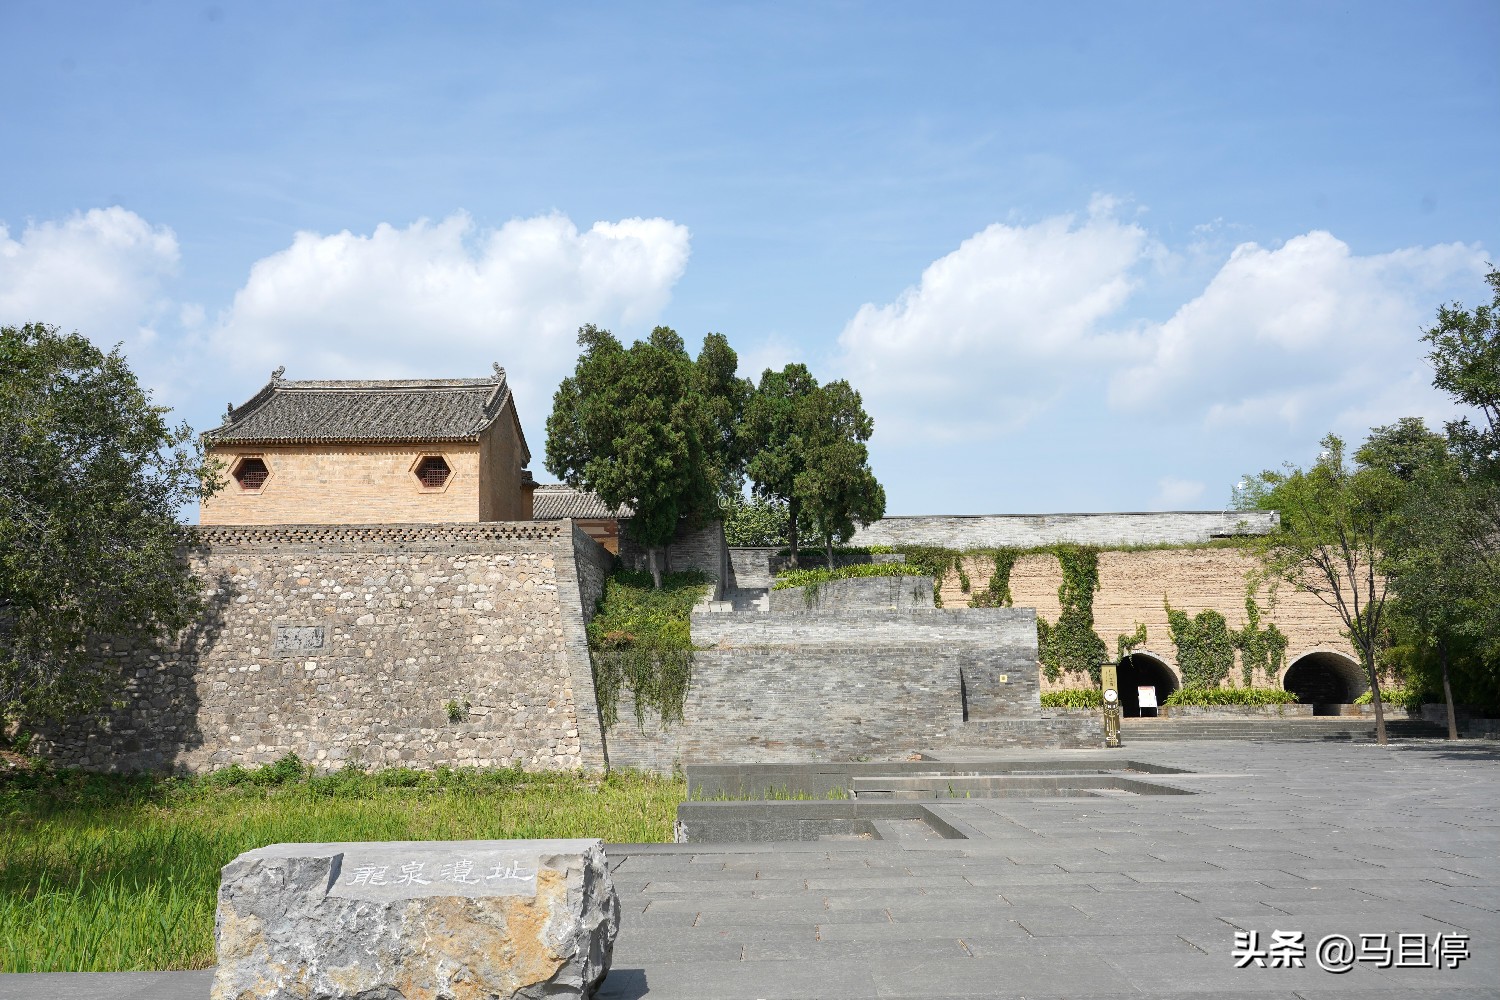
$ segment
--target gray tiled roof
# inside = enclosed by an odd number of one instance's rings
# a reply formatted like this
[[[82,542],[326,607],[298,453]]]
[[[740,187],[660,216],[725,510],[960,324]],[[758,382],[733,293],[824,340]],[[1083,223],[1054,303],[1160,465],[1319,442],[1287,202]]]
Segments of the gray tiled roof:
[[[566,518],[629,518],[634,512],[627,506],[623,505],[616,509],[608,508],[596,493],[576,490],[563,484],[542,484],[537,487],[533,494],[533,520],[552,520]]]
[[[368,380],[284,380],[280,368],[269,383],[243,405],[230,408],[222,425],[204,433],[207,443],[269,443],[473,441],[498,418],[510,396],[504,370],[497,366],[493,377],[484,379]]]

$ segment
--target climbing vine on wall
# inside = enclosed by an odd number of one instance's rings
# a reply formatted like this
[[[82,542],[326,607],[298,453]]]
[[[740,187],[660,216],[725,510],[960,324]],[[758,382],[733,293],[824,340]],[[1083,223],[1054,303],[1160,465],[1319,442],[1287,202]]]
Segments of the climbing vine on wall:
[[[1252,592],[1247,594],[1245,603],[1247,619],[1244,629],[1231,632],[1231,640],[1240,651],[1243,684],[1247,687],[1251,686],[1255,671],[1259,670],[1274,683],[1280,672],[1288,644],[1288,637],[1273,623],[1261,628],[1261,611]]]
[[[1137,622],[1135,631],[1129,634],[1124,633],[1117,635],[1117,659],[1122,660],[1136,649],[1144,645],[1148,638],[1146,624]]]
[[[1053,550],[1060,564],[1062,580],[1058,593],[1061,609],[1058,621],[1051,625],[1039,616],[1037,625],[1039,653],[1048,680],[1055,680],[1064,672],[1086,672],[1095,682],[1099,682],[1101,667],[1107,655],[1107,646],[1094,630],[1093,598],[1098,586],[1098,549],[1090,546],[1060,545]]]
[[[618,721],[618,702],[622,687],[631,690],[637,724],[644,730],[646,707],[656,710],[662,728],[682,720],[686,695],[690,684],[693,653],[690,630],[691,608],[708,592],[708,578],[696,572],[665,574],[662,588],[655,588],[649,574],[617,570],[606,583],[605,591],[587,628],[595,684],[602,724],[608,729]]]
[[[1228,675],[1234,664],[1235,648],[1224,615],[1208,608],[1191,617],[1183,610],[1175,609],[1163,598],[1171,639],[1176,648],[1178,665],[1185,687],[1217,687]]]
[[[993,570],[986,588],[973,593],[969,603],[971,607],[980,608],[1009,607],[1013,606],[1013,597],[1010,586],[1010,578],[1013,567],[1022,554],[1021,550],[1010,548],[999,548],[992,551],[993,563]]]
[[[1177,650],[1178,665],[1186,687],[1217,687],[1229,674],[1234,665],[1235,653],[1239,651],[1243,687],[1251,687],[1257,669],[1274,682],[1284,660],[1288,639],[1274,623],[1261,627],[1261,610],[1252,592],[1246,596],[1246,626],[1239,630],[1230,630],[1223,616],[1216,611],[1205,610],[1190,618],[1186,612],[1174,608],[1164,599],[1172,640]]]
[[[971,584],[962,566],[964,553],[959,550],[934,546],[897,546],[896,551],[905,556],[907,565],[917,567],[920,575],[931,576],[934,581],[934,604],[942,608],[941,585],[949,570],[955,570],[959,573],[961,588],[968,593]]]

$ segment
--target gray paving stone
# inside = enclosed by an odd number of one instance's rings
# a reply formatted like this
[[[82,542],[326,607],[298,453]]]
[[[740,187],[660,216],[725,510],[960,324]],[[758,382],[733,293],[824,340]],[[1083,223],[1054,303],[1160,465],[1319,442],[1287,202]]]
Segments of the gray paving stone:
[[[838,924],[850,924],[861,925],[890,923],[890,916],[885,909],[821,910],[815,912],[797,911],[749,910],[720,909],[700,912],[696,927],[717,927],[751,925],[774,926],[822,926]]]
[[[213,969],[171,973],[83,973],[0,974],[0,997],[4,1000],[207,1000],[213,977]]]
[[[883,970],[877,977],[878,997],[897,995],[922,995],[922,987],[953,996],[1027,996],[1044,991],[1057,994],[1060,958],[1014,955],[955,962],[919,962]],[[1120,991],[1119,973],[1103,962],[1085,963],[1074,960],[1068,964],[1068,986],[1080,992]]]
[[[1006,918],[910,921],[875,924],[831,924],[818,926],[818,935],[821,940],[848,940],[869,942],[873,951],[878,950],[880,942],[918,940],[944,937],[959,938],[973,937],[990,938],[1012,937],[1018,939],[1026,939],[1032,937],[1020,925]]]
[[[726,998],[924,999],[1002,995],[1044,1000],[1213,997],[1219,1000],[1332,1000],[1349,996],[1427,1000],[1495,1000],[1500,990],[1500,754],[1455,753],[1452,748],[1387,749],[1332,744],[1164,743],[1131,749],[1132,759],[1195,768],[1195,795],[944,802],[940,813],[984,840],[611,846],[625,916],[603,998]],[[1305,935],[1464,930],[1471,935],[1473,957],[1456,970],[1402,970],[1402,975],[1361,967],[1341,977],[1320,970],[1233,969],[1235,928],[1301,930]],[[92,1000],[109,997],[203,1000],[209,972],[151,976],[0,976],[0,1000]],[[1102,751],[1058,755],[1058,759],[1112,759]]]
[[[768,959],[817,962],[837,958],[868,958],[875,949],[869,940],[823,939],[788,943],[755,942],[745,945],[746,960]],[[967,959],[971,956],[957,937],[915,938],[882,940],[878,945],[878,953],[889,960],[898,958],[913,961],[941,960],[952,961]]]

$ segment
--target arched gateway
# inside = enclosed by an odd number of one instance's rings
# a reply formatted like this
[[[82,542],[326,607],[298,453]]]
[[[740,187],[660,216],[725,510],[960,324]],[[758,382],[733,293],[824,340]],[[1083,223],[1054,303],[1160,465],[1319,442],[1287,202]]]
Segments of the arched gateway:
[[[1339,652],[1319,650],[1304,654],[1291,662],[1282,678],[1282,688],[1296,695],[1299,702],[1314,705],[1314,715],[1332,715],[1338,713],[1337,705],[1352,703],[1369,688],[1363,668],[1352,658]]]
[[[1158,706],[1164,703],[1167,697],[1180,686],[1177,676],[1162,658],[1150,652],[1138,651],[1126,655],[1119,661],[1118,668],[1122,714],[1127,717],[1137,717],[1141,715],[1139,688],[1148,685],[1155,687]]]

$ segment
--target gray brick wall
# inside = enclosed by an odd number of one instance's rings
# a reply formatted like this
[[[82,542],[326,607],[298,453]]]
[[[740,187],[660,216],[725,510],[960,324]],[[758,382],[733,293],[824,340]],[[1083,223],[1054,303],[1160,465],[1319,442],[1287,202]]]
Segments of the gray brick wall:
[[[692,621],[696,655],[682,722],[664,731],[648,709],[644,733],[637,727],[628,693],[622,693],[621,722],[606,734],[611,767],[632,766],[667,771],[677,764],[722,761],[844,760],[949,744],[1049,746],[1085,746],[1077,721],[1044,719],[1040,710],[1034,613],[1029,609],[819,611],[792,615],[698,615]]]
[[[777,614],[799,614],[835,610],[880,609],[905,610],[934,607],[933,578],[916,576],[899,577],[874,577],[827,581],[814,587],[795,587],[770,591],[770,612]]]
[[[790,561],[783,547],[732,547],[727,550],[730,570],[729,587],[743,589],[768,589],[773,585],[776,574],[789,567]],[[904,561],[903,555],[888,553],[864,554],[856,553],[835,554],[835,566]],[[803,568],[826,568],[826,562],[820,557],[810,560],[803,560]]]
[[[714,520],[695,528],[688,527],[688,522],[684,521],[673,541],[666,548],[664,570],[670,572],[695,570],[705,574],[715,581],[713,600],[721,599],[730,576],[730,558],[724,535],[722,522]],[[620,540],[620,557],[623,564],[632,570],[646,570],[649,566],[648,551],[632,539],[625,530]]]
[[[1280,522],[1277,512],[1248,511],[1206,512],[1093,513],[1026,515],[931,515],[884,518],[856,531],[851,545],[928,545],[962,549],[984,547],[1030,548],[1066,542],[1099,545],[1191,544],[1225,536],[1268,533]]]
[[[580,597],[585,623],[593,618],[598,604],[603,595],[606,582],[615,565],[615,556],[570,520],[573,525],[573,543]]]

